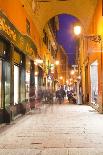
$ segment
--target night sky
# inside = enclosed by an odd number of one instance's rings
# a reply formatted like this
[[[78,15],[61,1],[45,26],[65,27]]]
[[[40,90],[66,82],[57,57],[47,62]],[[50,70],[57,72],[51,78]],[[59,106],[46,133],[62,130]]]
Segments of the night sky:
[[[75,51],[76,45],[75,38],[73,32],[73,24],[79,21],[78,20],[78,19],[73,16],[65,14],[62,14],[58,16],[59,18],[59,25],[60,23],[59,28],[59,30],[57,34],[57,40],[60,45],[62,45],[62,46],[68,55],[68,61],[70,65],[74,64],[75,62]]]

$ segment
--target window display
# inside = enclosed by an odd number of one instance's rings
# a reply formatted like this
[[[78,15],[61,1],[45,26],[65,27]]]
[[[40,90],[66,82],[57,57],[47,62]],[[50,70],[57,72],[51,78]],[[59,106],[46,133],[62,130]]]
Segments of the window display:
[[[10,104],[10,63],[8,62],[3,62],[5,66],[5,106],[11,105]]]
[[[26,101],[25,100],[25,69],[23,68],[19,71],[21,72],[20,77],[20,102]]]
[[[19,100],[19,67],[15,65],[14,66],[14,104],[18,104]]]

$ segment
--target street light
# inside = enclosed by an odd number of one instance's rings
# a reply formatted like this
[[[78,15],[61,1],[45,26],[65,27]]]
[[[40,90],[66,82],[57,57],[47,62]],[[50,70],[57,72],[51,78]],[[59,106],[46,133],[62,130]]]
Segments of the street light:
[[[73,70],[71,70],[70,74],[73,75],[75,74],[75,71]]]
[[[81,33],[81,26],[80,25],[76,25],[75,27],[74,25],[74,34],[76,35],[80,35]]]

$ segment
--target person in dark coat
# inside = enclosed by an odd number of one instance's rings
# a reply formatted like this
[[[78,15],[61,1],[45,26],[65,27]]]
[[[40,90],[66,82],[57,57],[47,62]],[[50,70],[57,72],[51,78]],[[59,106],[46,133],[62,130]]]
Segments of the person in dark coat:
[[[64,99],[64,98],[66,95],[66,93],[64,89],[62,88],[64,87],[61,87],[60,91],[63,101]]]

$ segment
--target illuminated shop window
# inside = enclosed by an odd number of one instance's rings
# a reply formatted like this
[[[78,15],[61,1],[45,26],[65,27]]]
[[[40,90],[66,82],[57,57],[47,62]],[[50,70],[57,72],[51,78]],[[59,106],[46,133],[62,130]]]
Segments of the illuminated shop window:
[[[14,104],[18,104],[19,100],[19,67],[15,65],[14,66]]]

